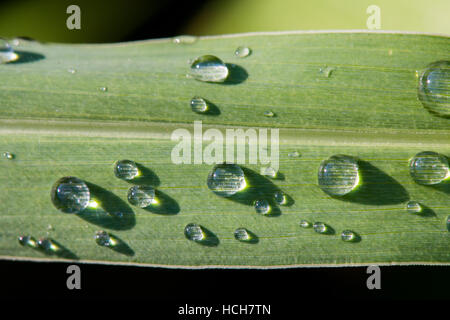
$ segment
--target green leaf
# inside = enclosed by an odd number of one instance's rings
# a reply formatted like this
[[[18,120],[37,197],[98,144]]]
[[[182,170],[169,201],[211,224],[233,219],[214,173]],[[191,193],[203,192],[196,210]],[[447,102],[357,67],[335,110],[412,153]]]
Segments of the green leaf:
[[[450,233],[445,226],[450,206],[448,180],[437,187],[417,185],[409,175],[408,160],[420,151],[434,151],[448,156],[450,152],[450,119],[430,114],[417,98],[418,74],[431,62],[450,59],[449,37],[417,34],[378,33],[338,33],[294,32],[271,34],[248,34],[200,38],[193,44],[174,43],[171,39],[108,45],[59,45],[22,41],[17,48],[20,60],[0,66],[0,151],[14,153],[15,159],[0,158],[0,256],[5,259],[77,259],[81,261],[190,267],[218,266],[259,267],[409,263],[414,264],[450,264]],[[282,189],[291,199],[289,205],[280,207],[280,214],[273,217],[259,216],[251,205],[217,196],[207,188],[206,180],[212,164],[174,164],[171,159],[172,148],[179,143],[171,140],[171,132],[182,127],[193,132],[193,122],[202,120],[203,130],[214,128],[221,130],[250,127],[280,129],[280,179],[259,176],[261,164],[243,164],[248,177],[265,196]],[[345,154],[360,158],[362,185],[354,197],[332,198],[317,187],[317,171],[321,162],[334,154]],[[125,213],[122,218],[96,213],[64,214],[51,205],[50,190],[55,181],[64,176],[75,176],[88,182],[91,190],[105,211]],[[156,213],[127,204],[127,190],[132,184],[115,178],[112,165],[118,159],[130,159],[139,163],[151,177],[150,183],[156,186],[162,207]],[[190,60],[205,54],[217,55],[228,65],[231,74],[225,83],[205,83],[186,77]],[[52,255],[18,244],[17,237],[21,235],[52,238],[65,249]],[[184,226],[190,223],[199,223],[215,235],[213,245],[204,245],[185,239]],[[221,114],[202,115],[192,112],[189,103],[193,96],[201,96],[215,105]],[[105,230],[122,240],[118,248],[99,247],[93,239],[96,230]],[[324,222],[336,232],[326,235],[299,226],[301,219]],[[243,226],[255,234],[259,240],[250,243],[235,241],[233,231]],[[424,215],[415,215],[405,212],[408,199],[420,201],[425,207]],[[340,232],[348,229],[358,233],[360,241],[348,243],[341,241]],[[235,57],[234,50],[239,46],[250,46],[252,54],[245,58]],[[318,70],[326,67],[333,71],[327,77]],[[265,111],[273,111],[274,117],[264,116]],[[295,151],[299,157],[288,156]]]

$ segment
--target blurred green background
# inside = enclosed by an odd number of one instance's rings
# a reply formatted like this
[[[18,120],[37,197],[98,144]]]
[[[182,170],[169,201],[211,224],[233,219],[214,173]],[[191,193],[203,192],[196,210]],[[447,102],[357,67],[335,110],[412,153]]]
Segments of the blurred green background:
[[[309,0],[192,0],[188,1],[172,0],[112,0],[106,1],[84,0],[78,1],[56,0],[9,0],[0,2],[0,37],[26,36],[40,41],[59,42],[112,42],[167,37],[183,34],[206,35],[262,31],[342,29],[367,29],[366,22],[369,16],[366,12],[368,5],[378,5],[381,10],[381,30],[415,31],[450,34],[450,0]],[[69,16],[66,12],[67,7],[74,4],[81,8],[81,30],[68,30],[65,22]]]

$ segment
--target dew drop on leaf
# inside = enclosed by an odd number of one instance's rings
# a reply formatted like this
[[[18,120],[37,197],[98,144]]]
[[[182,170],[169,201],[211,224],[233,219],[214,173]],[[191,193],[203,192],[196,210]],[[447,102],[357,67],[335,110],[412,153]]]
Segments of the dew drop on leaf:
[[[234,232],[234,236],[236,240],[241,241],[248,241],[252,239],[251,235],[247,229],[243,228],[237,228]]]
[[[354,232],[350,230],[343,230],[341,234],[341,239],[346,242],[350,242],[355,240],[356,238],[356,236]]]
[[[434,114],[445,117],[450,117],[450,61],[438,61],[427,66],[421,74],[419,78],[418,96],[424,107],[429,111]]]
[[[426,185],[434,185],[439,183],[449,178],[450,174],[449,162],[446,156],[439,153],[428,151],[417,153],[409,162],[410,173],[411,177],[419,184]]]
[[[190,103],[192,111],[197,112],[195,113],[203,114],[208,111],[208,105],[206,101],[203,98],[196,96],[191,99]]]
[[[331,195],[342,196],[347,194],[354,190],[358,186],[360,178],[359,175],[359,168],[357,160],[353,157],[342,155],[334,155],[320,164],[318,175],[318,185],[323,191]]]
[[[328,228],[327,227],[324,223],[320,222],[314,222],[313,227],[314,231],[318,233],[322,233],[320,234],[326,233]]]
[[[11,160],[15,158],[15,155],[12,153],[8,152],[4,152],[3,155],[3,157],[9,160]]]
[[[249,47],[241,46],[235,50],[235,55],[240,58],[244,58],[250,55],[252,51],[251,50]]]
[[[89,205],[90,197],[90,192],[88,187],[84,181],[75,177],[63,177],[56,182],[53,186],[51,192],[51,199],[54,206],[61,211],[67,213],[78,213],[84,210]]]
[[[22,246],[26,246],[34,248],[38,247],[37,246],[37,242],[34,237],[27,235],[23,235],[25,236],[19,236],[18,239],[19,242]]]
[[[408,201],[406,205],[406,210],[409,214],[410,213],[416,214],[421,212],[422,211],[422,207],[419,202],[418,202],[414,200],[410,200],[412,201]]]
[[[311,227],[311,223],[306,220],[301,220],[299,224],[302,228],[307,228]]]
[[[211,55],[206,55],[196,58],[192,63],[190,69],[189,75],[193,77],[194,79],[205,82],[223,82],[227,79],[229,72],[228,68],[222,60],[215,56]]]
[[[184,233],[187,239],[194,241],[201,241],[206,239],[206,235],[203,229],[200,225],[192,223],[186,225],[184,231]]]
[[[134,161],[128,160],[119,160],[114,163],[114,173],[117,178],[125,180],[131,180],[135,178],[139,175],[139,170],[137,165]]]
[[[16,54],[11,46],[8,42],[7,40],[0,38],[0,64],[5,63],[11,62],[16,60],[20,57]]]
[[[263,215],[266,215],[270,213],[271,209],[270,205],[268,201],[264,199],[262,199],[254,201],[254,207],[256,212]]]
[[[137,185],[139,186],[133,186],[128,190],[128,194],[127,197],[130,204],[143,208],[156,204],[155,191],[154,187],[142,185],[141,186]]]
[[[111,247],[115,245],[116,245],[117,242],[115,240],[109,233],[103,230],[101,230],[96,232],[94,238],[96,242],[99,246]]]
[[[213,169],[208,175],[207,182],[208,188],[217,194],[224,197],[229,197],[244,189],[246,187],[246,183],[244,173],[242,169],[238,165],[234,164],[217,164]]]

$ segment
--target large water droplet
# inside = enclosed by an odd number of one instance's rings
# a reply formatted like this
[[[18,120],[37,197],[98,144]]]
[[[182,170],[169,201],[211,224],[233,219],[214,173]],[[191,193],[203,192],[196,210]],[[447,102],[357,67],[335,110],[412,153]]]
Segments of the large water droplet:
[[[349,193],[356,188],[359,182],[359,167],[356,159],[352,157],[343,155],[334,155],[320,164],[318,175],[318,183],[320,188],[327,193],[331,195],[342,196]]]
[[[107,232],[103,230],[96,232],[94,238],[96,242],[99,246],[111,247],[117,244],[117,241]]]
[[[328,229],[327,225],[321,222],[314,222],[313,227],[314,231],[321,234],[326,233]]]
[[[416,214],[421,212],[422,211],[422,207],[419,202],[412,200],[407,202],[406,207],[407,212],[410,213]]]
[[[190,240],[195,241],[201,241],[206,239],[206,234],[201,226],[197,224],[191,223],[187,225],[186,224],[184,231],[185,236]]]
[[[7,40],[0,38],[0,64],[2,63],[6,63],[14,61],[18,59],[19,57],[14,51],[10,44],[9,44]]]
[[[250,232],[245,228],[239,228],[234,231],[234,236],[236,240],[245,242],[248,241],[252,240],[252,236]]]
[[[224,82],[228,76],[229,72],[227,67],[218,57],[211,55],[205,55],[195,59],[190,68],[190,75],[197,80],[207,82]]]
[[[254,207],[256,212],[263,215],[266,215],[270,213],[271,209],[270,205],[268,201],[264,199],[262,199],[254,201]]]
[[[157,203],[155,196],[155,190],[153,187],[149,186],[132,186],[128,191],[128,200],[131,204],[139,207],[144,208]]]
[[[208,105],[206,101],[203,98],[196,96],[191,99],[190,103],[192,111],[196,112],[197,113],[202,114],[208,111]]]
[[[446,117],[450,117],[450,61],[438,61],[427,66],[420,76],[419,81],[418,96],[423,105],[431,112],[438,115]]]
[[[429,151],[417,153],[410,161],[409,164],[411,177],[418,183],[424,185],[432,185],[437,184],[449,178],[450,176],[450,172],[449,163],[447,157],[438,153]]]
[[[356,240],[356,235],[353,231],[349,230],[343,230],[341,234],[341,239],[346,242],[351,242]]]
[[[56,182],[53,186],[51,192],[51,199],[55,207],[60,210],[66,213],[78,213],[84,210],[88,206],[90,199],[90,192],[85,182],[75,177],[63,177]]]
[[[15,158],[15,155],[12,153],[8,152],[4,152],[3,154],[3,158],[4,157],[9,160],[11,160]]]
[[[31,236],[27,235],[25,236],[20,236],[18,239],[19,242],[22,246],[26,246],[34,248],[38,247],[37,246],[37,241]]]
[[[127,180],[131,180],[135,178],[139,175],[139,170],[137,165],[134,161],[128,160],[119,160],[114,163],[114,173],[116,177],[122,179]]]
[[[207,181],[208,188],[217,194],[221,196],[228,197],[233,195],[242,190],[246,187],[246,183],[244,173],[242,169],[238,165],[234,164],[217,164],[213,169],[208,176]]]
[[[250,55],[251,53],[251,49],[247,47],[241,46],[235,50],[235,55],[240,58],[244,58]]]
[[[52,239],[48,238],[41,238],[37,243],[38,247],[43,250],[50,253],[59,251],[60,249],[60,248]]]

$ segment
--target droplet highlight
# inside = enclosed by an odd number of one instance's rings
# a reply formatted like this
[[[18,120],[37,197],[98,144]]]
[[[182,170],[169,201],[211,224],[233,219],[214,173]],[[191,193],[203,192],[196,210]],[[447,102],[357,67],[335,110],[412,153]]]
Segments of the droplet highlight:
[[[217,57],[212,55],[205,55],[195,59],[191,65],[189,75],[193,77],[194,79],[205,82],[223,82],[227,79],[229,72],[228,68],[225,63]]]
[[[409,162],[410,174],[416,183],[424,185],[434,185],[442,182],[450,177],[450,173],[449,162],[446,156],[438,153],[429,151],[424,151],[426,152],[421,152],[415,155]]]
[[[191,223],[187,225],[186,224],[184,231],[185,237],[190,240],[195,241],[202,241],[206,239],[206,234],[201,226],[197,224]]]
[[[17,60],[19,57],[14,51],[12,47],[8,42],[7,40],[0,38],[0,64],[4,63],[8,63]]]
[[[196,96],[191,99],[190,104],[192,111],[197,112],[195,113],[203,114],[207,112],[208,110],[208,105],[206,101],[203,98]]]
[[[450,117],[450,61],[438,61],[427,66],[420,76],[419,80],[418,97],[425,108],[430,112],[437,115],[445,117]]]
[[[320,164],[318,175],[318,185],[323,191],[331,195],[342,196],[347,194],[354,190],[358,186],[360,178],[359,175],[359,168],[357,160],[353,157],[342,155],[334,155]]]
[[[407,202],[406,206],[406,210],[408,213],[417,214],[421,212],[422,212],[422,207],[419,202],[412,200],[408,202]]]
[[[143,208],[153,205],[157,203],[155,195],[155,190],[153,187],[149,186],[132,186],[128,191],[128,195],[127,195],[129,203],[133,205],[138,207]]]
[[[207,182],[208,188],[218,195],[225,197],[229,197],[246,188],[246,183],[245,176],[243,171],[238,165],[234,164],[217,164],[213,169],[208,175]]]
[[[137,165],[134,161],[128,160],[119,160],[114,163],[114,173],[117,178],[125,180],[131,180],[139,176],[139,170]]]
[[[252,52],[250,48],[249,47],[241,46],[235,50],[235,56],[240,57],[238,58],[243,58],[248,57],[251,53]]]
[[[67,213],[79,213],[85,209],[86,209],[89,204],[90,200],[90,192],[88,187],[84,181],[75,177],[63,177],[56,182],[53,186],[51,192],[51,199],[54,206],[61,211]]]

